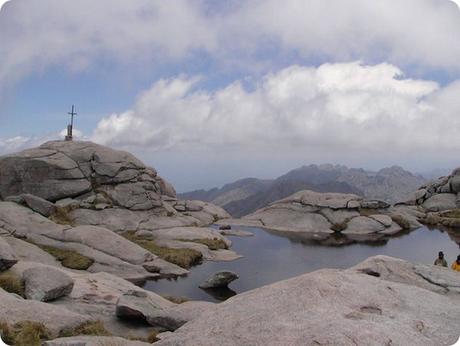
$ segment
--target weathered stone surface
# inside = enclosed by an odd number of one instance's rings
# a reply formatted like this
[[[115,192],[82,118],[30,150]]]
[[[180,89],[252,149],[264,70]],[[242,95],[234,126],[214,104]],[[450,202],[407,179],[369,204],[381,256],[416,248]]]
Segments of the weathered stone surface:
[[[156,310],[163,309],[152,300],[150,300],[148,294],[144,291],[130,291],[120,296],[116,304],[116,314],[119,318],[132,320],[133,319],[143,320],[146,321],[147,317],[155,313]]]
[[[166,240],[164,239],[177,240],[183,240],[206,239],[217,239],[223,241],[227,246],[231,246],[231,241],[226,238],[219,233],[215,230],[211,228],[199,227],[173,227],[175,228],[160,229],[154,230],[151,232],[153,239],[159,239]]]
[[[199,285],[200,288],[218,288],[227,287],[230,283],[239,278],[239,277],[236,273],[229,271],[220,271],[214,274],[208,279],[206,281]]]
[[[343,224],[355,217],[360,216],[359,212],[358,212],[354,210],[335,210],[327,208],[320,210],[320,213],[332,224]]]
[[[175,331],[186,323],[191,321],[199,317],[205,312],[209,311],[214,308],[215,304],[214,303],[198,301],[190,301],[178,305],[168,309],[157,310],[147,317],[148,322],[153,326],[159,328],[170,331]]]
[[[109,196],[114,205],[126,208],[132,210],[149,210],[163,205],[159,194],[155,190],[154,184],[150,182],[138,182],[134,183],[126,183],[115,185],[106,185],[98,189]]]
[[[83,244],[107,254],[132,264],[141,264],[147,261],[154,259],[156,256],[139,246],[118,235],[111,231],[101,227],[91,226],[79,226],[65,231],[62,241],[69,242],[73,242]]]
[[[15,264],[17,263],[17,258],[14,253],[12,249],[8,243],[4,238],[5,237],[0,236],[0,272],[6,270],[10,268]]]
[[[41,323],[43,323],[56,337],[59,332],[65,329],[72,329],[81,324],[90,320],[91,318],[82,314],[73,312],[63,307],[56,306],[46,303],[28,300],[21,300],[6,292],[0,289],[0,311],[1,315],[7,317],[7,322],[10,324],[14,324],[21,321],[31,321]]]
[[[56,209],[56,206],[52,203],[42,198],[29,194],[25,194],[21,196],[23,197],[24,202],[29,208],[38,213],[46,217],[47,217],[54,213]]]
[[[61,264],[53,256],[34,245],[30,243],[20,239],[13,237],[4,237],[4,239],[11,247],[16,257],[21,261],[31,261],[37,263],[54,266],[57,267],[61,267]]]
[[[435,285],[443,287],[450,291],[452,291],[460,293],[460,276],[458,273],[447,268],[443,268],[438,266],[414,265],[414,272],[422,277],[429,282]]]
[[[390,227],[393,223],[393,222],[390,216],[378,214],[374,215],[371,215],[368,217],[380,223],[386,227]]]
[[[59,338],[53,340],[44,342],[43,346],[146,346],[151,344],[149,343],[117,337],[97,336],[77,336],[73,337]]]
[[[73,279],[62,271],[51,267],[42,266],[42,267],[31,268],[24,271],[23,276],[25,287],[25,294],[26,298],[45,302],[54,300],[67,295],[71,292],[74,284]]]
[[[410,277],[406,277],[407,283],[396,282],[388,279],[383,276],[377,277],[359,271],[354,268],[349,270],[323,270],[307,274],[240,294],[204,313],[198,318],[184,325],[173,333],[165,336],[158,342],[158,346],[173,345],[289,345],[399,345],[452,345],[458,340],[459,295],[446,296],[415,285]],[[398,276],[400,266],[404,276],[407,261],[390,263]],[[425,281],[416,274],[412,271],[412,275],[418,280]]]
[[[433,212],[454,209],[457,207],[456,204],[456,195],[454,194],[436,194],[431,197],[425,201],[422,205],[422,206],[425,210]]]
[[[346,234],[362,234],[377,233],[384,230],[385,226],[381,223],[369,217],[360,216],[352,219],[348,224],[346,229],[341,233]]]
[[[183,276],[188,275],[189,271],[174,264],[166,261],[160,258],[157,258],[149,262],[144,263],[142,266],[148,271],[154,273],[159,273],[163,277],[172,277]]]
[[[453,175],[449,180],[449,183],[450,189],[452,193],[459,193],[460,191],[460,174],[455,174],[457,175]]]

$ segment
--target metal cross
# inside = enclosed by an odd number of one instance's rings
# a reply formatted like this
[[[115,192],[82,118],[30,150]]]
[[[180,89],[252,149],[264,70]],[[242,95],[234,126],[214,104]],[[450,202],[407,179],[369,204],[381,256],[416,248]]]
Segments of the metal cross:
[[[69,115],[71,115],[71,121],[70,125],[67,126],[67,135],[65,138],[66,141],[71,141],[73,138],[73,120],[75,115],[77,115],[77,113],[75,111],[75,107],[76,106],[72,105],[72,109],[71,112],[68,112]]]

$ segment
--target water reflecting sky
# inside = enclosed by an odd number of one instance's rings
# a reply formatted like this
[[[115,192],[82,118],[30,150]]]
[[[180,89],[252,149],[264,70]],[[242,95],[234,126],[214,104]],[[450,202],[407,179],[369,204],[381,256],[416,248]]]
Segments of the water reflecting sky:
[[[452,239],[448,232],[424,227],[410,233],[389,240],[384,244],[377,245],[363,244],[355,244],[339,247],[329,247],[308,243],[304,243],[266,232],[262,229],[249,227],[236,227],[254,233],[254,237],[228,237],[234,242],[231,249],[245,257],[231,262],[205,262],[201,265],[192,268],[190,273],[187,277],[174,280],[163,280],[147,282],[145,288],[160,294],[179,296],[183,296],[196,300],[218,301],[211,294],[197,287],[215,272],[221,270],[230,270],[235,272],[241,277],[230,285],[230,289],[239,293],[284,279],[290,278],[304,273],[324,268],[346,268],[354,265],[371,256],[382,254],[400,258],[419,263],[432,264],[437,256],[438,251],[443,251],[450,266],[460,252],[459,245]],[[232,292],[221,292],[225,295]]]

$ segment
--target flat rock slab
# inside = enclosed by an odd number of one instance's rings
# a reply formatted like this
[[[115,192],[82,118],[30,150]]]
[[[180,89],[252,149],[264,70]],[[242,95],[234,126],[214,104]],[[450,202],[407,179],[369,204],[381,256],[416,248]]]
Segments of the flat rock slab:
[[[347,235],[356,234],[364,234],[377,233],[384,230],[385,226],[381,222],[377,221],[372,218],[363,216],[358,216],[360,217],[353,218],[348,224],[346,229],[342,233]]]
[[[227,287],[230,283],[239,278],[239,277],[236,273],[229,271],[221,271],[214,274],[208,279],[206,281],[199,285],[199,287],[204,289],[211,288],[220,288]]]
[[[249,291],[236,296],[225,302],[216,305],[212,310],[205,312],[198,318],[187,323],[173,333],[165,336],[156,344],[160,346],[171,345],[329,345],[451,345],[457,341],[459,330],[458,326],[460,297],[441,294],[409,284],[397,283],[353,270],[320,270]]]
[[[178,305],[166,310],[157,310],[147,318],[148,322],[153,326],[159,328],[169,331],[174,331],[186,323],[191,321],[197,318],[214,307],[214,303],[199,301],[190,301]]]
[[[243,230],[235,229],[221,229],[223,230],[218,230],[219,233],[224,236],[228,236],[247,237],[251,237],[255,235],[251,232]]]
[[[76,336],[74,337],[60,338],[49,341],[43,343],[44,346],[143,346],[152,345],[152,344],[139,341],[131,340],[126,339],[118,337],[94,336]]]
[[[425,279],[429,282],[447,289],[456,291],[460,289],[460,277],[459,273],[452,270],[448,268],[444,268],[437,266],[433,266],[415,265],[414,269],[415,273],[416,273]]]
[[[37,301],[29,300],[21,300],[10,294],[0,289],[0,312],[1,316],[6,316],[9,324],[14,324],[18,322],[27,320],[44,324],[52,333],[56,335],[61,331],[65,329],[72,329],[85,322],[91,320],[91,318],[82,314],[73,312],[63,307]]]
[[[74,284],[73,279],[68,275],[62,271],[48,266],[42,266],[38,267],[30,268],[23,272],[23,278],[25,286],[25,294],[26,298],[45,302],[54,300],[67,295],[72,291]]]
[[[160,258],[157,258],[152,261],[144,263],[143,266],[147,271],[154,273],[159,273],[163,277],[175,277],[188,275],[189,271],[174,264],[166,261]]]

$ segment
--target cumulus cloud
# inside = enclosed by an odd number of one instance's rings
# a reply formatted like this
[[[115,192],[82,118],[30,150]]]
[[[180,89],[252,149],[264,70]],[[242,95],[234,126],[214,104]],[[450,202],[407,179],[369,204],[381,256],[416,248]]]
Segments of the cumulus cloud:
[[[239,80],[224,88],[211,92],[204,91],[197,88],[197,79],[184,76],[156,82],[151,89],[141,94],[133,108],[123,113],[110,115],[100,121],[92,137],[95,141],[111,145],[154,150],[212,150],[216,152],[253,150],[258,151],[277,150],[300,153],[307,149],[320,155],[334,152],[337,156],[368,151],[379,153],[391,151],[405,155],[431,149],[452,151],[460,149],[457,139],[460,122],[457,116],[460,111],[456,96],[460,91],[460,81],[443,88],[431,81],[406,79],[400,69],[390,64],[364,65],[358,62],[335,64],[324,64],[317,68],[299,66],[295,65],[264,76],[253,90],[246,90]]]
[[[446,0],[395,0],[379,1],[357,0],[286,0],[281,3],[277,0],[234,1],[217,4],[213,1],[109,0],[60,1],[56,0],[13,0],[6,4],[0,13],[0,84],[10,85],[20,78],[52,66],[65,66],[72,71],[80,71],[100,60],[122,63],[139,62],[147,69],[153,69],[166,61],[181,61],[197,54],[205,54],[215,61],[218,68],[231,67],[270,69],[274,60],[297,54],[306,59],[318,59],[333,61],[347,61],[355,59],[377,62],[388,61],[399,65],[410,64],[460,71],[460,12],[453,2]]]
[[[3,155],[24,150],[27,149],[38,146],[48,141],[57,140],[62,140],[67,133],[67,129],[64,129],[58,133],[51,133],[46,135],[28,136],[16,136],[4,139],[0,138],[0,155]],[[80,140],[86,140],[89,138],[80,131],[76,129],[73,129],[73,135],[75,139]]]

